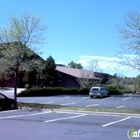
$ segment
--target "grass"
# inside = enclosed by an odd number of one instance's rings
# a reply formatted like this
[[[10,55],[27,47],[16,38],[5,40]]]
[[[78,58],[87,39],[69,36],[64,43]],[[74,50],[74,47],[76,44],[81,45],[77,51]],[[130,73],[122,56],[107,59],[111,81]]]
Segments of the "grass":
[[[89,108],[85,107],[69,106],[53,105],[49,104],[51,105],[42,104],[28,103],[18,103],[18,107],[19,109],[22,108],[28,108],[36,110],[49,109],[53,110],[57,109],[66,110],[83,111],[99,112],[103,112],[116,113],[125,113],[136,114],[140,114],[140,109],[128,109],[122,108],[124,109],[120,108],[121,109],[115,108],[108,108],[92,107],[87,107]]]

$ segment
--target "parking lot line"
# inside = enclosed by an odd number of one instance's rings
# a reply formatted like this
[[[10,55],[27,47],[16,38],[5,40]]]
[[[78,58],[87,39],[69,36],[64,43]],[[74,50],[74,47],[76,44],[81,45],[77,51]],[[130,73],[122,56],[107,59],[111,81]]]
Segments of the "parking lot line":
[[[61,104],[59,105],[70,105],[75,104],[74,101],[73,103],[69,103]]]
[[[102,125],[104,127],[114,124],[120,122],[130,119],[132,117],[128,117],[117,121],[112,122]]]
[[[0,117],[0,120],[5,119],[12,118],[21,117],[32,116],[39,115],[43,114],[52,113],[52,111],[49,111],[45,112],[37,113],[31,114],[21,115],[9,116],[4,117]]]
[[[61,118],[50,120],[44,121],[45,123],[57,121],[62,120],[71,119],[80,117],[85,116],[87,115],[85,114],[82,114],[78,115],[70,117]]]
[[[91,105],[84,106],[86,107],[97,106],[100,104],[93,104]]]
[[[0,112],[1,113],[12,112],[17,111],[19,110],[7,110],[9,111],[4,111]]]
[[[122,108],[126,106],[124,105],[120,106],[116,107],[118,108]]]
[[[130,97],[122,99],[124,101],[132,98],[133,97]]]
[[[83,99],[86,99],[90,97],[88,97],[83,97]]]
[[[66,96],[65,98],[70,98],[70,96]]]

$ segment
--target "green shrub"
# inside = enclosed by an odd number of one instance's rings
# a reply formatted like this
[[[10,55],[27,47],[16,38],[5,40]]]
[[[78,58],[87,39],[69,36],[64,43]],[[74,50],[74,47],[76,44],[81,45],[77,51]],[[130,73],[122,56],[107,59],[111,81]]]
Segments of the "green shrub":
[[[19,97],[29,97],[33,96],[31,97],[38,96],[47,96],[62,95],[87,95],[89,94],[89,90],[91,89],[87,88],[82,89],[76,88],[72,88],[56,87],[47,87],[45,88],[31,88],[21,92],[21,93],[18,94]],[[111,86],[105,86],[107,90],[108,90],[110,95],[120,95],[124,93],[130,93],[133,92],[129,89],[119,89],[115,87]]]
[[[126,89],[122,89],[123,94],[124,93],[129,93],[127,94],[132,93],[132,89],[128,88],[124,88]],[[134,91],[133,90],[133,92],[134,92]]]
[[[110,95],[119,95],[123,94],[122,90],[119,89],[113,86],[106,86],[106,88],[109,92]]]
[[[84,89],[80,89],[79,88],[78,93],[82,95],[83,94],[84,94],[88,95],[90,90],[89,88],[82,88]]]
[[[118,89],[117,87],[106,85],[105,88],[106,86],[107,90],[109,90],[110,95],[119,95],[127,93],[132,93],[132,89],[124,87],[125,88]]]
[[[46,96],[61,95],[78,95],[76,94],[81,95],[88,95],[89,91],[89,89],[85,89],[71,88],[55,87],[48,87],[44,88],[34,88],[28,89],[24,91],[23,91],[17,95],[20,97],[39,96]]]

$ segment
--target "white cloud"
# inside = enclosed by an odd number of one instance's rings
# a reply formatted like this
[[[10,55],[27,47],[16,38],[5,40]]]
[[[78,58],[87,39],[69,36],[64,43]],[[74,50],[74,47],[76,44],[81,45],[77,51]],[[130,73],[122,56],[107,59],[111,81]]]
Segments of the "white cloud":
[[[85,66],[89,66],[89,65],[92,60],[93,59],[80,59],[75,63],[81,63],[83,65],[81,66],[87,67]]]
[[[108,68],[112,70],[116,70],[115,69],[117,66],[117,64],[113,62],[108,61],[110,62],[106,61],[98,61],[98,64],[101,69],[108,69]]]
[[[136,77],[134,76],[138,75],[136,70],[133,69],[128,67],[129,66],[124,66],[119,64],[120,61],[124,61],[123,60],[116,57],[112,57],[96,56],[80,56],[77,61],[75,59],[74,62],[79,63],[81,63],[84,68],[89,69],[91,68],[91,64],[97,61],[97,64],[99,69],[96,71],[101,72],[108,73],[114,75],[112,74],[119,73],[123,75],[131,77]],[[67,65],[67,64],[63,62],[57,61],[56,64],[62,64]]]
[[[56,64],[61,64],[66,65],[64,62],[58,61],[57,60]]]
[[[122,59],[114,57],[110,57],[98,56],[80,56],[80,59],[84,59],[93,60],[100,60],[113,61],[122,61]]]
[[[120,70],[127,71],[129,69],[131,69],[126,66],[119,65],[117,62],[123,61],[121,60],[123,59],[112,57],[96,56],[80,56],[78,61],[77,62],[77,63],[81,63],[83,67],[87,67],[90,66],[91,62],[97,60],[97,62],[99,69],[100,69],[104,71],[109,70],[118,71],[116,70],[122,71]]]
[[[138,55],[126,54],[121,54],[125,57],[133,58],[137,56]]]

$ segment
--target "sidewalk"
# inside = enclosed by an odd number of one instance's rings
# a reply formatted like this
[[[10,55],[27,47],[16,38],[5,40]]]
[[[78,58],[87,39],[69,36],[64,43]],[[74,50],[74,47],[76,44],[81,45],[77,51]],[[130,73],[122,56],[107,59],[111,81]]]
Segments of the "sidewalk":
[[[14,98],[14,88],[7,88],[7,87],[3,89],[1,87],[0,89],[0,93],[4,94],[5,95],[10,98]],[[24,88],[17,88],[17,94],[21,92],[22,91],[27,90]]]
[[[13,92],[14,90],[14,88],[4,87],[4,89],[0,88],[0,91]],[[17,92],[20,92],[26,90],[26,88],[17,88]]]

